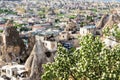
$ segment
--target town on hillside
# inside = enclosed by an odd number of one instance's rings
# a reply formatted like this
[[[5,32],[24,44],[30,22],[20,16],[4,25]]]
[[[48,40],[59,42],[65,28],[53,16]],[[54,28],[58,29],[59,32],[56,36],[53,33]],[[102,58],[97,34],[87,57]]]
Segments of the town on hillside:
[[[70,52],[72,48],[74,48],[81,51],[82,54],[83,48],[80,42],[82,38],[88,35],[92,35],[95,38],[99,38],[102,44],[103,42],[105,47],[105,48],[113,50],[115,46],[120,44],[120,2],[118,1],[113,1],[109,0],[104,2],[104,1],[74,0],[0,0],[0,80],[118,80],[120,79],[120,74],[116,74],[119,75],[119,79],[116,76],[116,79],[112,78],[106,79],[97,79],[99,78],[91,79],[93,78],[87,79],[78,79],[74,77],[75,75],[70,74],[68,75],[69,79],[65,78],[65,79],[59,77],[62,75],[56,76],[58,75],[49,74],[52,77],[48,77],[48,72],[47,74],[46,72],[46,78],[44,78],[45,76],[41,76],[45,73],[46,69],[43,68],[43,64],[53,63],[57,61],[58,57],[60,57],[59,51],[60,50],[61,52],[60,53],[68,53],[66,51]],[[59,46],[62,46],[62,49],[60,49],[59,50]],[[120,60],[119,58],[118,63],[120,65]],[[58,69],[57,71],[53,74],[57,74]],[[66,57],[65,61],[68,63]],[[50,71],[48,71],[52,73],[54,72]],[[64,50],[65,48],[64,52],[61,51]],[[120,49],[119,52],[117,53],[120,53]],[[63,69],[59,70],[62,71]],[[77,72],[76,70],[74,73]],[[93,45],[92,42],[91,45]],[[65,76],[64,74],[63,77]]]

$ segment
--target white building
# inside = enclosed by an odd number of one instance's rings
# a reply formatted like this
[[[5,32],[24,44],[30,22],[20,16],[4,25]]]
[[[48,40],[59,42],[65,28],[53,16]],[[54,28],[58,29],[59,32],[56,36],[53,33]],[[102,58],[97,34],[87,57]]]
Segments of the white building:
[[[55,41],[44,41],[44,46],[50,51],[56,51],[57,49],[57,42]]]
[[[24,65],[14,64],[12,65],[7,65],[2,67],[0,71],[1,73],[0,77],[1,76],[5,76],[4,75],[10,78],[12,79],[10,80],[24,80],[28,78],[27,72]],[[1,79],[0,78],[0,80],[1,80]]]
[[[93,26],[85,26],[80,28],[80,35],[82,36],[86,35],[90,33],[95,33],[96,29],[96,26],[92,25]]]
[[[54,41],[45,40],[45,37],[43,36],[36,36],[36,39],[40,39],[43,44],[44,44],[45,48],[46,48],[50,51],[53,52],[57,50],[57,43],[58,42]]]

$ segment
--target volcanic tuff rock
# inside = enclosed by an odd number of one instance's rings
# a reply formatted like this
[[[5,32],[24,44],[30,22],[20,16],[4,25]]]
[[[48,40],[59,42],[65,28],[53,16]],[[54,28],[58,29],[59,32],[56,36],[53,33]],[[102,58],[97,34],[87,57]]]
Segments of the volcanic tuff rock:
[[[28,58],[35,44],[35,36],[33,36],[31,35],[28,39],[28,45],[27,52],[26,52],[28,56]]]
[[[25,61],[24,58],[26,56],[25,53],[25,47],[24,43],[20,37],[19,36],[19,32],[13,27],[9,27],[11,26],[7,27],[6,27],[2,34],[1,48],[0,49],[1,49],[1,53],[2,59],[6,62],[16,61],[20,62],[21,61]]]
[[[100,29],[104,27],[104,26],[108,20],[109,15],[108,14],[104,14],[106,15],[103,15],[101,19],[98,23],[97,25],[96,23],[97,28],[101,28]]]
[[[0,68],[5,65],[6,65],[4,61],[3,62],[0,56]]]
[[[29,77],[29,80],[40,80],[40,77],[43,71],[42,66],[42,64],[44,64],[48,62],[53,62],[54,58],[54,54],[48,51],[47,50],[44,46],[42,42],[41,42],[39,38],[36,38],[36,42],[30,55],[27,60],[25,64],[26,70],[28,71],[30,79]]]
[[[76,23],[70,20],[67,24],[65,30],[66,31],[74,31],[76,28]]]
[[[97,28],[102,29],[106,27],[110,27],[111,28],[113,24],[118,24],[120,21],[120,16],[117,14],[112,14],[110,15],[106,14],[104,15],[103,15],[101,19],[97,25],[96,26]]]

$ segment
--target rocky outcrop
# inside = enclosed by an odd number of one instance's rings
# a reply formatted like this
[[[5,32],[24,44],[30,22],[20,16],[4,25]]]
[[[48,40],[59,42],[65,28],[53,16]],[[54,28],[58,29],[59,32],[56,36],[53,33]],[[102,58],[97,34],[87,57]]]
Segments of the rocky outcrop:
[[[6,64],[4,61],[3,62],[0,56],[0,68],[3,66],[7,65]]]
[[[96,27],[99,29],[103,28],[108,20],[109,16],[110,15],[107,14],[103,15],[101,19],[98,23],[97,25],[96,23]]]
[[[6,62],[10,62],[15,61],[20,62],[23,61],[21,62],[25,61],[24,57],[26,56],[25,51],[26,51],[25,48],[26,48],[23,41],[22,40],[19,36],[19,32],[15,29],[17,28],[12,27],[7,25],[5,28],[5,29],[1,35],[2,38],[1,43],[1,49],[0,47],[1,51],[2,60],[4,60]]]
[[[71,20],[67,23],[65,30],[66,31],[75,31],[76,29],[76,23]]]
[[[104,27],[108,27],[113,28],[111,27],[115,24],[118,24],[120,21],[120,16],[116,14],[114,15],[110,15],[109,18]]]
[[[42,64],[44,64],[48,62],[53,62],[54,58],[54,54],[48,51],[47,50],[44,46],[42,42],[41,42],[39,38],[36,38],[36,42],[30,55],[27,60],[25,64],[26,70],[28,71],[29,75],[29,80],[40,80],[40,77],[43,71],[42,66]]]
[[[28,39],[28,45],[27,52],[26,52],[28,56],[28,58],[35,44],[35,36],[30,36]]]
[[[105,16],[104,14],[98,24],[96,24],[96,26],[98,29],[102,29],[106,27],[110,27],[111,28],[114,24],[118,24],[120,21],[120,16],[117,14],[113,14],[109,15],[105,14]]]

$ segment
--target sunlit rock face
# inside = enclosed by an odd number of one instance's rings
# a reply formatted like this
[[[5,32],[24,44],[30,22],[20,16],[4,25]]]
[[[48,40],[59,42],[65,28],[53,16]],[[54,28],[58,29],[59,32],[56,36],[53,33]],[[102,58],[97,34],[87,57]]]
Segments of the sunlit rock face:
[[[98,23],[97,25],[96,23],[97,28],[102,29],[106,27],[108,27],[112,28],[113,23],[114,24],[118,24],[120,21],[120,16],[117,14],[112,14],[110,15],[106,14],[104,15],[103,15],[101,19]]]
[[[42,42],[41,42],[39,38],[36,38],[36,42],[30,55],[27,60],[25,64],[25,66],[29,74],[29,80],[40,80],[40,77],[43,71],[42,64],[44,64],[48,62],[53,62],[54,60],[54,54],[53,53],[48,51],[44,46]]]
[[[108,20],[109,16],[110,15],[106,14],[104,15],[103,15],[101,19],[98,23],[97,25],[96,23],[97,28],[101,28],[99,29],[103,28]]]

